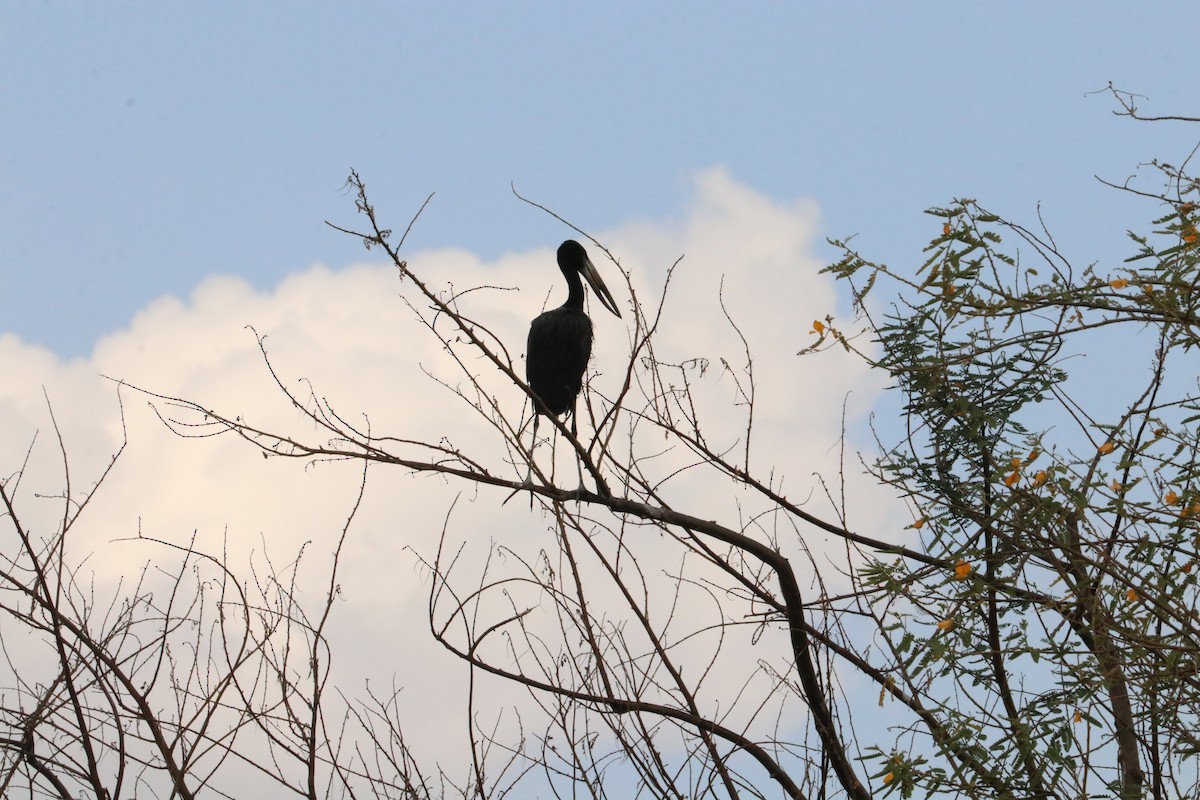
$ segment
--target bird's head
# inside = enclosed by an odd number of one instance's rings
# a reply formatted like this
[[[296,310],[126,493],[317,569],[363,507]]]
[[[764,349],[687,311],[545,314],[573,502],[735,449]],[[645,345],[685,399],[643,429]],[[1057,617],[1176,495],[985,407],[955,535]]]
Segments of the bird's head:
[[[559,247],[557,253],[558,263],[565,275],[572,271],[582,276],[593,289],[597,298],[606,309],[620,319],[621,315],[612,296],[589,257],[583,246],[574,240],[566,240]]]

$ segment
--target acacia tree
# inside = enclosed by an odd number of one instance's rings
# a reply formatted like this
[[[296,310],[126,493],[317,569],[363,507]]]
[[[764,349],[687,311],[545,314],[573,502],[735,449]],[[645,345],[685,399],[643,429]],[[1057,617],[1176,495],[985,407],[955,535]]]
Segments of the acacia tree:
[[[906,497],[917,511],[923,552],[941,560],[938,565],[883,559],[860,573],[866,593],[880,588],[887,602],[862,605],[878,623],[889,679],[936,708],[937,724],[927,724],[924,747],[913,737],[874,753],[887,761],[885,780],[932,794],[966,790],[1004,796],[1190,796],[1198,791],[1196,659],[1200,652],[1195,564],[1200,543],[1200,506],[1196,457],[1200,436],[1195,347],[1200,341],[1200,256],[1196,231],[1197,181],[1175,165],[1155,163],[1164,189],[1151,195],[1163,208],[1147,234],[1131,233],[1132,253],[1121,263],[1078,268],[1056,249],[1052,238],[1002,219],[969,199],[930,211],[943,225],[919,268],[908,276],[870,262],[841,242],[844,258],[828,269],[856,285],[856,297],[883,351],[870,361],[892,374],[904,396],[909,434],[878,461],[876,474]],[[1083,390],[1072,391],[1071,357],[1103,352]],[[899,299],[888,309],[869,313],[866,298],[886,280],[900,284]],[[1125,114],[1142,120],[1130,96],[1114,91]],[[1003,238],[1017,239],[1019,250],[1007,250]]]
[[[494,559],[472,572],[459,559],[450,515],[441,550],[428,554],[430,635],[473,669],[527,688],[536,711],[524,710],[518,736],[473,724],[470,777],[457,783],[417,765],[407,751],[392,697],[333,712],[322,669],[326,612],[305,616],[288,593],[246,645],[266,672],[230,665],[222,709],[240,736],[263,735],[286,784],[302,794],[499,796],[510,790],[595,796],[865,797],[895,792],[987,798],[1197,795],[1197,661],[1200,651],[1194,570],[1200,543],[1200,490],[1196,487],[1200,413],[1193,348],[1198,336],[1197,182],[1178,166],[1156,164],[1165,188],[1147,194],[1162,207],[1121,264],[1076,267],[1051,239],[963,199],[930,211],[937,228],[922,263],[903,271],[875,263],[839,241],[842,257],[827,269],[852,289],[860,317],[849,324],[827,317],[804,354],[859,358],[890,375],[903,401],[903,436],[885,441],[868,468],[912,508],[911,532],[850,530],[839,510],[826,518],[784,494],[770,471],[750,459],[757,401],[752,357],[726,368],[740,390],[732,409],[744,423],[735,442],[716,438],[697,398],[706,362],[673,358],[656,346],[671,270],[658,297],[646,301],[627,283],[633,319],[616,392],[585,389],[579,437],[558,419],[551,435],[573,452],[594,489],[563,485],[496,385],[530,396],[519,363],[459,290],[436,289],[380,220],[357,173],[350,177],[364,225],[348,232],[392,262],[410,312],[441,347],[444,383],[493,437],[492,449],[466,450],[445,430],[403,437],[352,423],[318,393],[299,394],[275,380],[299,420],[285,431],[183,398],[157,397],[164,420],[183,436],[238,435],[270,457],[349,460],[482,486],[530,497],[549,524],[552,542],[532,551],[493,543]],[[671,504],[673,482],[698,473],[717,474],[743,492],[742,515],[715,521]],[[181,739],[203,743],[228,764],[232,738],[176,718]],[[840,560],[805,548],[814,531],[845,543]],[[1112,362],[1074,356],[1122,348],[1123,380],[1111,381]],[[48,608],[43,630],[56,643],[57,612]],[[1125,114],[1140,117],[1129,96],[1115,92]],[[265,674],[285,689],[270,693],[255,675]],[[75,708],[65,681],[58,708]],[[301,660],[286,645],[303,640]]]

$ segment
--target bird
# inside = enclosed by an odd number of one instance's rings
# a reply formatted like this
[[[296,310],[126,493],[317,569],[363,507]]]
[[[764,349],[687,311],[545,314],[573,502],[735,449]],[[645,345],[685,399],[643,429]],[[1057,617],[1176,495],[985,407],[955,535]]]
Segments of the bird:
[[[582,245],[573,240],[565,240],[557,250],[558,265],[567,281],[569,291],[567,301],[560,307],[543,312],[532,321],[527,339],[526,366],[527,383],[540,402],[535,404],[533,423],[535,444],[538,420],[543,413],[558,417],[568,413],[573,436],[577,433],[575,408],[585,370],[591,354],[593,339],[593,324],[584,309],[585,291],[579,276],[587,280],[602,306],[620,319],[621,315],[613,298]]]

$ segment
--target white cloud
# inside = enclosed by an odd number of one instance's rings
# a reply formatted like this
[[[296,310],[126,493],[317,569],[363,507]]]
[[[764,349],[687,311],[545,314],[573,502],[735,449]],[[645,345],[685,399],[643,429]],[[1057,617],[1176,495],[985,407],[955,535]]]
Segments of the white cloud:
[[[234,277],[210,276],[185,300],[165,297],[144,308],[128,327],[99,341],[90,359],[65,362],[9,336],[0,337],[0,358],[7,379],[0,386],[0,436],[4,475],[16,470],[35,430],[42,429],[27,491],[60,492],[42,385],[51,400],[79,481],[93,481],[121,437],[114,386],[103,374],[167,395],[183,397],[268,428],[324,439],[302,423],[271,382],[248,324],[265,336],[273,365],[285,385],[304,394],[304,379],[354,425],[368,418],[374,434],[435,441],[444,435],[504,473],[503,450],[493,432],[459,399],[425,375],[425,369],[456,385],[462,378],[437,342],[412,319],[393,268],[367,263],[336,271],[316,265],[263,292]],[[750,464],[798,501],[820,495],[813,473],[835,481],[843,399],[856,416],[871,405],[880,383],[841,351],[800,359],[794,354],[812,340],[812,321],[839,310],[838,292],[812,253],[818,217],[814,203],[775,204],[716,168],[696,175],[694,199],[681,220],[672,224],[636,223],[598,235],[620,260],[643,304],[656,304],[668,265],[684,255],[670,288],[656,351],[667,362],[702,357],[712,365],[695,386],[713,447],[740,452],[746,409],[731,406],[745,358],[741,342],[720,309],[720,297],[754,353],[757,435]],[[265,549],[280,564],[308,541],[306,599],[319,601],[330,553],[357,492],[358,466],[266,458],[232,436],[183,441],[164,430],[142,395],[123,389],[129,446],[74,541],[103,580],[165,554],[147,543],[114,541],[137,533],[183,543],[196,530],[201,547],[217,553],[226,539],[235,566]],[[499,508],[504,492],[373,466],[363,507],[346,543],[334,620],[335,662],[348,682],[369,676],[377,687],[398,675],[406,707],[427,733],[421,746],[446,758],[464,734],[461,688],[466,669],[431,642],[425,618],[429,581],[410,550],[432,557],[448,508],[462,494],[448,524],[451,544],[468,543],[463,571],[479,570],[491,542],[499,542],[528,559],[556,550],[547,520],[520,497]],[[556,242],[537,252],[508,255],[492,265],[460,250],[410,254],[411,265],[436,288],[502,287],[467,295],[461,305],[505,342],[520,369],[526,326],[547,299],[554,306],[566,295],[552,256]],[[719,475],[688,473],[666,484],[665,492],[676,507],[732,524],[762,505]],[[623,373],[628,326],[595,306],[597,390],[612,395]],[[851,474],[851,489],[874,498],[849,508],[851,522],[883,538],[898,536],[900,523],[885,529],[885,495]],[[677,544],[649,532],[637,545],[653,582],[679,566]],[[524,405],[519,392],[481,361],[471,367],[514,416]],[[678,448],[646,464],[660,476],[695,458]],[[720,664],[712,696],[740,687],[739,664]],[[623,310],[626,293],[615,268],[591,252]],[[53,505],[35,503],[41,531],[54,526]],[[786,643],[765,635],[757,653],[781,653]],[[662,446],[647,429],[637,441],[642,453]],[[562,457],[558,471],[572,485],[575,469]],[[804,532],[806,542],[817,549],[824,537]],[[665,597],[654,613],[667,614]]]

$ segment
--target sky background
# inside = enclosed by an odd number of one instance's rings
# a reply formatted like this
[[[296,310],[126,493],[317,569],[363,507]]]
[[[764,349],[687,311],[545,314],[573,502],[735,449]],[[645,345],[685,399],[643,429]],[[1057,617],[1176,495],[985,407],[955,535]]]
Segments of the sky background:
[[[394,274],[355,240],[323,224],[359,225],[345,176],[358,169],[385,224],[401,231],[428,194],[436,193],[404,248],[415,269],[449,286],[503,286],[465,301],[520,356],[529,319],[562,293],[552,251],[571,231],[513,196],[511,186],[600,238],[630,274],[625,288],[613,264],[597,262],[624,309],[630,287],[654,299],[668,267],[683,254],[660,337],[660,358],[743,361],[741,341],[722,322],[721,299],[753,345],[760,398],[755,464],[796,497],[821,499],[817,474],[836,475],[845,402],[849,451],[871,448],[866,414],[883,403],[882,381],[837,352],[797,360],[815,318],[851,322],[846,292],[818,271],[837,255],[824,239],[854,235],[863,254],[905,270],[921,263],[921,247],[941,229],[922,209],[963,197],[1031,226],[1040,211],[1063,252],[1106,273],[1132,252],[1124,232],[1160,213],[1154,204],[1101,186],[1096,175],[1121,183],[1152,157],[1179,163],[1196,143],[1194,128],[1117,119],[1107,84],[1144,95],[1147,114],[1198,113],[1194,57],[1200,22],[1190,6],[1104,3],[610,4],[0,3],[0,475],[16,474],[33,442],[21,506],[35,529],[52,532],[60,511],[51,498],[63,480],[48,404],[63,434],[77,486],[87,486],[125,438],[129,444],[89,513],[80,545],[102,586],[157,555],[127,538],[139,533],[216,548],[227,539],[232,559],[292,554],[307,541],[318,598],[328,554],[358,491],[357,469],[262,458],[234,440],[183,441],[167,433],[143,397],[124,391],[124,422],[111,377],[285,428],[296,423],[264,370],[249,324],[267,337],[276,368],[289,387],[304,377],[333,403],[393,436],[435,440],[447,434],[503,471],[503,455],[484,427],[424,374],[454,377],[439,348],[414,326]],[[461,757],[462,719],[449,711],[465,671],[424,636],[428,585],[416,554],[430,555],[461,486],[376,469],[345,553],[335,636],[344,686],[391,679],[407,687],[405,712],[424,722],[431,755]],[[452,535],[468,541],[463,571],[479,570],[495,540],[526,553],[554,546],[544,517],[485,491],[454,505]],[[850,476],[851,527],[885,540],[902,539],[913,515],[863,476]],[[717,477],[684,475],[670,483],[672,501],[694,513],[729,520],[746,510]],[[717,441],[738,441],[730,380],[714,368],[697,386]],[[621,370],[625,324],[597,308],[597,387]],[[501,380],[493,388],[516,416],[522,403]],[[650,541],[646,558],[678,558]]]
[[[1091,261],[1121,240],[1131,199],[1099,188],[1093,174],[1123,180],[1141,160],[1184,156],[1190,143],[1185,131],[1114,120],[1111,98],[1087,94],[1112,83],[1150,97],[1147,109],[1163,113],[1189,108],[1196,98],[1190,68],[1200,22],[1181,5],[1150,10],[1119,3],[761,4],[751,10],[719,4],[471,4],[190,4],[41,2],[0,4],[0,328],[66,356],[87,355],[99,336],[119,329],[147,302],[164,294],[185,294],[207,274],[235,274],[262,288],[314,263],[343,266],[361,256],[354,244],[322,223],[352,219],[352,199],[340,190],[350,167],[360,170],[380,207],[399,223],[432,191],[437,196],[410,242],[414,248],[462,247],[489,259],[553,242],[561,232],[554,223],[513,198],[509,184],[589,229],[680,216],[695,172],[716,165],[778,203],[812,197],[820,206],[822,236],[862,235],[863,244],[895,261],[928,240],[922,208],[970,195],[1005,213],[1029,218],[1039,201],[1053,230]]]

